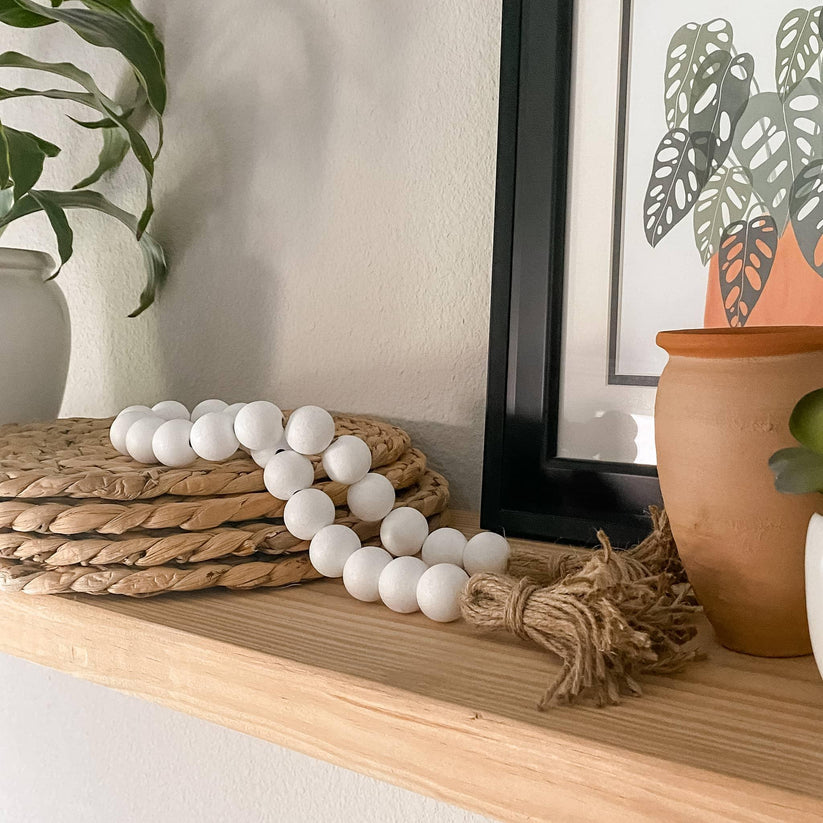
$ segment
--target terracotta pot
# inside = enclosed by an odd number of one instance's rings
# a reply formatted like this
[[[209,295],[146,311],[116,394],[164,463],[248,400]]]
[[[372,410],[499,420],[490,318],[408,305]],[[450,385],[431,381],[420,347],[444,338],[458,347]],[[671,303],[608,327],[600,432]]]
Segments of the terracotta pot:
[[[791,224],[789,224],[779,241],[769,278],[747,321],[747,326],[802,325],[823,325],[823,279],[806,261],[797,243]],[[720,287],[718,255],[714,255],[710,262],[704,317],[704,327],[728,328]]]
[[[662,494],[682,560],[697,595],[722,644],[734,650],[765,656],[792,656],[811,652],[804,593],[804,553],[806,525],[819,503],[818,495],[787,496],[776,491],[767,461],[776,449],[796,445],[787,428],[791,411],[798,398],[821,385],[823,377],[823,327],[747,327],[743,329],[708,329],[659,333],[657,343],[671,355],[658,387],[655,418],[658,467]]]

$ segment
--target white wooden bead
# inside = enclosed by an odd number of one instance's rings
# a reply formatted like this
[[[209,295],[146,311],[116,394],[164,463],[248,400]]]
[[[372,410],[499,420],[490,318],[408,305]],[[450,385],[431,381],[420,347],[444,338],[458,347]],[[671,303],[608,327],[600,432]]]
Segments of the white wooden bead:
[[[422,546],[422,559],[429,566],[445,563],[463,566],[463,554],[467,539],[461,532],[454,528],[444,527],[435,530],[429,534]]]
[[[141,405],[130,405],[120,411],[119,414],[122,414],[133,411],[141,411],[147,414],[152,413],[152,409],[146,405]]]
[[[223,410],[223,413],[231,416],[232,420],[236,418],[237,413],[247,404],[242,402],[240,403],[235,403],[228,406]]]
[[[254,450],[250,450],[251,457],[257,465],[264,469],[273,456],[284,451],[290,451],[284,437],[283,437],[276,446],[266,449]]]
[[[309,488],[296,492],[285,504],[283,517],[286,528],[294,536],[301,540],[310,540],[324,527],[333,524],[335,517],[335,506],[330,497],[321,490],[313,488]]]
[[[181,419],[190,420],[190,413],[187,407],[178,401],[170,400],[165,400],[154,405],[151,410],[154,414],[166,420]]]
[[[317,406],[308,405],[299,408],[292,412],[286,425],[285,430],[286,440],[292,449],[304,455],[314,455],[322,453],[331,443],[335,433],[335,423],[329,412]]]
[[[349,527],[342,524],[331,524],[319,530],[316,535],[312,538],[309,549],[309,559],[316,570],[325,577],[338,578],[342,576],[345,563],[352,554],[361,548],[361,541],[358,535]]]
[[[371,468],[372,458],[371,450],[366,442],[358,437],[351,435],[343,435],[329,445],[322,455],[322,464],[330,480],[347,485],[351,485],[362,480]]]
[[[227,408],[227,404],[223,401],[218,399],[207,399],[199,403],[192,409],[190,417],[192,422],[196,422],[199,418],[208,413],[221,412]]]
[[[456,565],[450,564],[438,564],[427,569],[419,579],[416,592],[419,607],[424,614],[431,619],[438,622],[452,622],[460,617],[459,598],[464,589],[469,577],[463,569]]]
[[[264,475],[264,483],[270,494],[281,500],[288,500],[298,491],[309,488],[314,483],[314,467],[309,458],[290,450],[281,452],[272,457],[265,466]]]
[[[165,422],[162,418],[152,415],[143,415],[129,427],[125,439],[127,452],[133,459],[146,464],[152,464],[157,462],[152,446],[153,434]]]
[[[165,421],[154,433],[152,440],[152,449],[157,460],[164,465],[178,468],[188,466],[196,460],[197,456],[190,444],[190,435],[193,424],[187,419],[178,418]]]
[[[382,520],[393,508],[395,501],[395,492],[391,483],[385,476],[374,473],[368,473],[363,479],[349,487],[347,494],[347,503],[352,515],[366,522],[374,522]]]
[[[128,454],[126,443],[126,436],[129,429],[137,420],[147,416],[151,416],[151,412],[138,409],[132,410],[125,410],[116,417],[111,426],[109,435],[111,443],[117,451],[124,455]]]
[[[463,553],[463,565],[466,571],[471,575],[483,572],[502,574],[506,572],[511,551],[509,544],[505,538],[493,532],[481,532],[468,540]]]
[[[203,459],[215,462],[226,460],[237,451],[239,444],[234,434],[231,417],[220,412],[208,412],[194,422],[190,434],[190,442],[195,453]]]
[[[383,549],[375,546],[368,546],[355,551],[346,561],[343,571],[343,584],[350,595],[359,600],[367,602],[374,602],[380,599],[379,588],[379,578],[383,570],[392,560],[391,555]]]
[[[239,410],[234,420],[234,428],[237,438],[242,445],[252,450],[259,450],[271,448],[277,445],[283,435],[283,416],[281,410],[275,405],[267,401],[252,401]]]
[[[425,516],[418,510],[410,507],[399,507],[390,512],[381,523],[380,536],[383,547],[396,557],[414,555],[418,553],[427,537],[429,532],[428,522]]]
[[[419,610],[416,593],[418,582],[427,569],[426,564],[418,558],[409,556],[402,556],[395,559],[383,568],[378,581],[378,587],[380,598],[389,609],[399,613],[411,613]]]

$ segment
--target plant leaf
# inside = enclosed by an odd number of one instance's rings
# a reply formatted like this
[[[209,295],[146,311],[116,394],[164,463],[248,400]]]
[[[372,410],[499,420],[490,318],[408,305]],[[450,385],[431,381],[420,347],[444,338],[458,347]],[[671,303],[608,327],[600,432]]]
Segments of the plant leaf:
[[[63,209],[72,209],[76,208],[96,210],[114,217],[136,234],[138,219],[124,210],[118,207],[98,192],[90,190],[63,192],[39,190],[38,195],[47,197]],[[165,253],[161,245],[149,233],[144,233],[139,240],[147,275],[146,285],[141,294],[139,305],[129,316],[136,317],[153,303],[156,293],[167,277],[167,263]],[[0,220],[0,230],[20,217],[43,210],[33,197],[26,195],[15,203],[11,210]]]
[[[9,163],[11,179],[15,182],[13,191],[15,200],[19,199],[35,185],[41,176],[46,155],[36,140],[29,134],[5,127],[5,131],[9,152]]]
[[[678,128],[669,131],[659,145],[655,154],[652,171],[644,202],[644,229],[647,240],[652,247],[656,246],[677,223],[687,215],[696,201],[706,181],[706,158],[697,151],[688,131]]]
[[[53,89],[39,91],[27,89],[0,90],[0,100],[12,97],[39,96],[76,102],[94,108],[106,116],[104,121],[114,123],[123,131],[136,158],[143,168],[146,179],[146,203],[137,226],[138,237],[145,229],[154,211],[152,192],[154,168],[154,156],[139,131],[129,120],[129,114],[117,112],[116,104],[101,92],[90,75],[68,63],[53,63],[36,60],[17,52],[6,52],[0,56],[0,67],[16,67],[43,71],[70,79],[82,86],[87,92],[77,92]],[[105,136],[97,169],[85,179],[94,182],[105,172],[117,167],[125,157],[121,142],[111,135]],[[84,126],[83,121],[75,121]],[[78,184],[75,188],[83,187]]]
[[[819,275],[823,276],[823,160],[815,160],[803,169],[793,184],[790,197],[790,210],[794,232],[799,246],[806,261]]]
[[[81,120],[72,116],[68,115],[69,119],[77,125],[90,130],[112,129],[117,128],[117,124],[112,119],[107,117],[92,121]]]
[[[770,459],[769,466],[775,476],[775,488],[780,492],[790,494],[800,494],[818,492],[823,490],[823,456],[801,447],[780,449]]]
[[[50,62],[38,60],[18,52],[10,51],[0,54],[0,68],[8,67],[29,69],[62,76],[75,82],[98,99],[113,107],[117,105],[101,91],[90,74],[77,68],[73,64],[64,62]]]
[[[794,180],[800,172],[812,159],[823,157],[823,137],[820,132],[823,115],[823,87],[818,79],[806,78],[784,99],[774,92],[761,93],[753,96],[738,123],[733,142],[734,152],[741,165],[749,168],[755,190],[775,219],[780,235],[785,230],[789,216],[789,198]]]
[[[793,90],[815,65],[820,55],[822,49],[820,22],[823,5],[812,9],[797,8],[787,13],[779,26],[776,37],[776,52],[775,75],[778,94],[784,98]]]
[[[707,165],[705,175],[707,179],[723,164],[730,151],[735,130],[749,100],[749,94],[754,74],[754,59],[751,54],[743,53],[733,57],[727,50],[714,51],[703,60],[695,75],[690,102],[689,127],[699,158],[704,157]]]
[[[796,440],[806,448],[819,454],[823,454],[823,389],[818,389],[804,395],[796,404],[789,419],[789,430]]]
[[[60,272],[64,264],[69,260],[73,253],[73,232],[63,208],[44,192],[31,190],[29,194],[41,208],[47,216],[55,235],[57,241],[60,264],[56,270],[49,279],[55,278]]]
[[[0,22],[14,27],[25,28],[32,28],[50,25],[55,22],[37,13],[22,8],[17,4],[16,0],[0,0]]]
[[[8,141],[4,125],[0,122],[0,189],[5,189],[9,187],[11,183],[10,157]]]
[[[34,134],[26,131],[15,130],[34,141],[47,157],[53,158],[60,154],[61,149],[57,146]]]
[[[85,88],[88,94],[59,90],[51,90],[41,91],[25,89],[17,89],[6,92],[13,96],[29,96],[38,94],[59,99],[71,100],[96,109],[106,116],[106,120],[112,121],[125,130],[132,144],[133,151],[138,160],[149,172],[153,174],[153,157],[144,139],[128,120],[131,111],[119,113],[117,104],[104,94],[98,87],[91,76],[68,63],[52,63],[37,60],[16,52],[6,52],[0,56],[0,67],[14,67],[38,70],[58,75],[72,80]]]
[[[166,102],[166,90],[164,70],[161,60],[142,29],[121,14],[103,8],[87,9],[48,8],[30,0],[12,0],[18,7],[47,19],[64,23],[74,30],[80,37],[93,45],[113,49],[119,52],[133,68],[146,92],[151,107],[159,114],[163,113]],[[11,0],[0,0],[3,5]]]
[[[770,215],[756,217],[748,222],[740,221],[729,226],[723,233],[719,251],[719,268],[720,288],[729,327],[737,328],[745,325],[763,290],[771,272],[779,238],[775,221]]]
[[[739,165],[719,168],[705,185],[698,199],[694,214],[694,229],[696,245],[704,266],[718,250],[725,227],[742,220],[747,214],[754,191],[748,171]]]
[[[97,182],[107,172],[117,168],[121,163],[129,151],[129,142],[119,128],[108,128],[102,130],[103,138],[103,144],[99,154],[96,168],[87,176],[73,186],[74,190],[85,188]]]
[[[165,55],[164,46],[157,34],[154,25],[139,13],[129,0],[80,0],[88,9],[105,9],[117,14],[127,21],[131,23],[142,32],[157,55],[165,77]]]
[[[64,100],[77,103],[95,108],[97,108],[95,99],[91,94],[84,92],[78,92],[60,89],[48,89],[38,90],[26,88],[18,88],[14,89],[0,89],[0,101],[10,99],[39,96],[50,99]]]
[[[686,125],[688,120],[693,83],[699,67],[703,61],[712,51],[723,50],[731,51],[733,39],[733,29],[729,22],[720,18],[701,24],[691,22],[683,25],[674,35],[668,46],[665,74],[664,102],[667,126],[670,130]]]

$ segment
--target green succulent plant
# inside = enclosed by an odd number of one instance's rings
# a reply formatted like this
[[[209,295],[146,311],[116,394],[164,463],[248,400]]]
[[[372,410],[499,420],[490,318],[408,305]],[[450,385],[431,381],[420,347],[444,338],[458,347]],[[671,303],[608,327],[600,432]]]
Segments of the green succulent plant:
[[[823,491],[823,389],[818,389],[802,397],[794,408],[789,421],[790,432],[801,445],[779,450],[770,458],[769,465],[775,476],[775,486],[778,491],[790,494],[800,494]]]
[[[99,133],[102,143],[96,168],[67,191],[54,191],[37,187],[46,160],[56,157],[61,149],[43,137],[11,127],[0,120],[0,231],[21,216],[43,211],[55,234],[60,262],[56,275],[73,253],[73,233],[66,212],[73,209],[90,209],[102,212],[120,221],[135,235],[143,255],[148,278],[137,307],[129,316],[137,316],[151,304],[168,271],[163,247],[146,231],[154,210],[152,192],[155,163],[163,144],[162,118],[166,103],[164,48],[152,24],[126,0],[51,0],[49,7],[30,0],[0,0],[0,23],[19,28],[35,28],[61,23],[91,45],[115,50],[127,61],[136,80],[137,92],[129,102],[115,101],[102,92],[91,75],[70,63],[41,61],[13,51],[0,54],[0,69],[9,67],[33,70],[68,80],[75,88],[0,88],[0,100],[34,97],[77,103],[91,110],[89,119],[69,118],[80,128]],[[99,192],[89,188],[105,174],[117,168],[131,154],[143,169],[146,182],[145,206],[137,216],[118,207]],[[158,140],[153,152],[140,132],[140,125],[152,116],[157,124]]]

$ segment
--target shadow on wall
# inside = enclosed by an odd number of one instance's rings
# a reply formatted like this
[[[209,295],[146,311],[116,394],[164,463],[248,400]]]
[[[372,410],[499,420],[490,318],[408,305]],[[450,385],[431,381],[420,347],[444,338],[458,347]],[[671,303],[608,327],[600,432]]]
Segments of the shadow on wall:
[[[303,157],[293,155],[289,160],[300,164],[300,177],[306,187],[316,187],[322,177],[322,160],[328,127],[329,98],[328,33],[296,3],[273,9],[270,0],[258,0],[231,5],[218,3],[199,6],[196,14],[185,13],[180,7],[155,2],[151,11],[159,21],[167,43],[170,90],[167,150],[158,178],[162,188],[154,231],[168,240],[172,264],[170,280],[158,306],[160,345],[167,393],[193,403],[205,393],[233,398],[247,395],[253,385],[269,380],[269,354],[278,310],[276,248],[278,239],[268,214],[267,190],[279,189],[274,150],[285,117],[302,119]],[[277,83],[277,100],[271,95],[272,78],[284,72],[277,45],[285,27],[294,30],[294,39],[303,51],[301,62],[307,71]]]
[[[396,354],[396,359],[375,360],[345,371],[326,369],[319,363],[298,390],[283,394],[283,407],[291,408],[314,402],[319,395],[329,398],[328,406],[331,410],[354,415],[361,414],[383,418],[407,431],[414,446],[425,453],[430,467],[443,473],[450,482],[453,508],[479,509],[482,466],[485,402],[471,402],[470,397],[482,397],[482,391],[470,386],[464,394],[453,396],[453,404],[444,408],[442,387],[462,379],[464,373],[455,367],[454,361],[431,350],[422,355],[407,351]],[[418,388],[409,393],[409,384]],[[379,393],[374,392],[375,385],[380,387]]]
[[[637,457],[636,439],[638,434],[638,426],[630,414],[614,411],[610,411],[581,423],[569,421],[564,424],[565,450],[579,459],[594,459],[603,461],[626,462],[633,462]]]
[[[456,509],[479,510],[483,451],[483,427],[484,409],[480,407],[469,421],[460,426],[422,420],[404,420],[392,417],[391,422],[406,430],[410,434],[414,446],[426,454],[429,467],[442,473],[450,483],[450,506]]]
[[[334,118],[337,48],[334,11],[324,3],[307,3],[303,0],[248,0],[200,5],[195,15],[177,5],[151,0],[145,11],[158,23],[167,44],[170,93],[166,146],[158,168],[156,201],[159,208],[151,229],[167,246],[171,260],[170,278],[156,309],[163,385],[167,394],[192,404],[208,394],[237,399],[268,394],[275,383],[273,348],[277,318],[289,309],[279,298],[278,280],[299,277],[301,273],[280,268],[278,250],[289,240],[278,232],[296,219],[310,220],[323,195],[329,136]],[[389,19],[388,12],[373,17]]]

